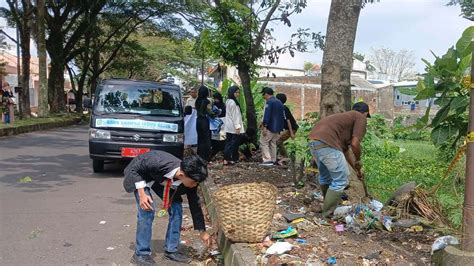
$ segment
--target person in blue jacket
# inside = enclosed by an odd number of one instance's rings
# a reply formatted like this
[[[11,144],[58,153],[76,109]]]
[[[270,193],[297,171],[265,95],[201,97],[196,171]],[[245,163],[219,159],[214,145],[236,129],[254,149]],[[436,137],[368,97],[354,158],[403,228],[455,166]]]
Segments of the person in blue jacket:
[[[266,101],[263,118],[262,124],[260,126],[261,131],[260,140],[262,155],[263,162],[260,164],[263,166],[272,166],[276,164],[277,158],[277,142],[280,136],[280,132],[284,131],[284,126],[286,121],[284,107],[283,103],[277,99],[272,95],[274,94],[273,89],[268,87],[264,87],[261,91],[263,96]]]

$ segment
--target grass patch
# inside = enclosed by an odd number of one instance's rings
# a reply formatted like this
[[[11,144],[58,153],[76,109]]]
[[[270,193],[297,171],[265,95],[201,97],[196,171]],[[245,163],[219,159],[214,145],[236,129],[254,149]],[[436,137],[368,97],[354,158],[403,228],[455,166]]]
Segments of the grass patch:
[[[437,150],[430,142],[416,141],[401,141],[389,142],[396,146],[402,147],[403,152],[399,153],[393,153],[392,147],[387,147],[386,141],[384,145],[364,147],[364,170],[369,189],[373,195],[384,202],[386,201],[395,189],[408,182],[413,181],[429,190],[441,181],[450,163],[437,159]],[[444,213],[448,218],[454,228],[460,228],[462,220],[462,206],[464,191],[463,179],[458,177],[463,174],[462,168],[466,165],[461,162],[458,166],[458,171],[453,171],[442,185],[436,195],[442,206]]]
[[[33,117],[20,120],[19,121],[18,116],[15,116],[15,120],[13,126],[11,125],[6,124],[2,123],[0,125],[0,129],[5,128],[14,128],[18,127],[25,126],[40,124],[55,122],[59,122],[72,120],[77,118],[81,118],[81,115],[77,114],[57,114],[48,117],[44,117],[38,118]]]

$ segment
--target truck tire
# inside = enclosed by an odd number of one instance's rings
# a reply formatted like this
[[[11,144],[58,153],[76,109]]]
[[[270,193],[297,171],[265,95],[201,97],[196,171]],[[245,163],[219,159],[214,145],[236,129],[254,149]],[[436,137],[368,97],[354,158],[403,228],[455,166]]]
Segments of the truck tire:
[[[95,160],[94,158],[93,163],[93,170],[96,174],[97,173],[103,172],[104,168],[104,161],[102,160]]]

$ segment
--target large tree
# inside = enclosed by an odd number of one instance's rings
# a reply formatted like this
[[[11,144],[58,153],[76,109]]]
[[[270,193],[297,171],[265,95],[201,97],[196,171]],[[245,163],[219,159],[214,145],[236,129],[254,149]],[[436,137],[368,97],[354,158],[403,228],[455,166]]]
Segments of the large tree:
[[[82,93],[87,83],[87,88],[95,89],[100,76],[111,67],[120,65],[120,61],[125,62],[130,66],[133,63],[138,64],[128,69],[134,72],[144,63],[137,61],[142,54],[139,47],[133,37],[138,33],[154,36],[158,35],[175,36],[188,36],[187,31],[183,29],[181,20],[174,15],[175,10],[175,6],[158,2],[126,1],[115,1],[105,5],[98,16],[93,16],[89,17],[89,26],[92,30],[86,32],[83,39],[76,44],[76,48],[83,49],[75,57],[73,62],[80,70],[79,75],[71,75],[73,80],[77,76],[77,86],[76,101],[81,101],[82,97]],[[72,68],[68,66],[70,73],[72,73]],[[129,57],[126,59],[122,58],[125,56]]]
[[[206,28],[200,32],[203,54],[212,54],[223,59],[225,63],[236,66],[243,89],[247,107],[246,114],[248,128],[256,129],[257,125],[255,108],[251,88],[251,80],[255,72],[256,62],[266,56],[272,63],[278,60],[279,54],[287,52],[294,56],[294,51],[307,51],[309,43],[317,47],[322,47],[323,38],[319,34],[309,33],[307,29],[298,29],[287,43],[281,46],[272,45],[274,39],[271,34],[272,30],[268,24],[272,22],[281,22],[289,27],[291,27],[290,16],[301,12],[306,6],[306,1],[284,1],[280,0],[270,1],[233,1],[215,0],[203,8],[208,23]]]
[[[22,57],[21,74],[21,81],[19,85],[22,87],[22,91],[20,95],[19,103],[20,117],[30,117],[31,115],[29,91],[30,85],[30,57],[31,59],[30,50],[31,26],[33,15],[33,10],[31,0],[22,0],[20,1],[6,0],[10,10],[3,9],[2,12],[4,16],[10,18],[19,31],[20,35],[21,59]]]
[[[108,1],[104,0],[73,0],[69,1],[61,0],[46,0],[46,19],[49,36],[46,40],[46,45],[51,61],[50,75],[48,81],[48,98],[51,112],[59,112],[65,110],[64,86],[64,73],[66,65],[86,47],[78,47],[77,43],[83,38],[85,33],[92,31],[92,26],[91,19],[96,17]]]
[[[376,69],[377,73],[385,74],[392,79],[396,81],[400,81],[414,76],[415,57],[413,51],[403,49],[399,51],[395,51],[389,48],[383,47],[379,47],[381,48],[372,49],[370,57],[370,60]]]
[[[354,45],[357,29],[358,21],[361,10],[367,2],[373,3],[376,0],[355,0],[351,1],[339,0],[332,0],[329,14],[323,58],[322,69],[322,79],[321,100],[320,104],[321,112],[321,117],[350,110],[351,108],[351,88],[350,77],[352,70]]]
[[[351,88],[350,77],[352,69],[353,59],[353,51],[359,15],[363,4],[362,0],[347,1],[339,0],[332,0],[329,14],[324,51],[323,55],[322,72],[321,105],[320,103],[321,113],[321,117],[350,110],[351,106]]]
[[[38,49],[39,71],[39,76],[40,86],[38,104],[38,115],[42,117],[48,116],[48,100],[47,77],[47,54],[46,50],[45,29],[45,0],[37,0],[37,12],[36,16],[37,32],[37,45]]]

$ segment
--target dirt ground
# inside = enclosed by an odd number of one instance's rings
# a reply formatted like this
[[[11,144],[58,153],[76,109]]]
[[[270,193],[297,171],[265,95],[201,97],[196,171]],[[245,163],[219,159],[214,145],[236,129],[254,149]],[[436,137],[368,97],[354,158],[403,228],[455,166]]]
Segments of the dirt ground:
[[[305,213],[305,222],[293,225],[298,231],[298,238],[307,243],[297,243],[295,238],[284,239],[296,246],[288,253],[280,256],[274,255],[261,260],[263,265],[319,265],[328,264],[329,257],[334,257],[339,265],[430,265],[430,258],[431,244],[438,235],[432,229],[424,227],[422,232],[413,232],[408,228],[394,227],[392,232],[381,229],[371,229],[358,234],[348,230],[341,233],[336,232],[334,224],[329,223],[325,224],[319,219],[316,210],[321,201],[312,197],[314,192],[319,192],[319,187],[310,180],[305,180],[305,186],[299,189],[295,188],[293,181],[294,172],[291,167],[280,166],[269,168],[259,166],[257,162],[242,162],[234,166],[223,166],[215,163],[211,168],[210,173],[218,187],[232,184],[250,182],[268,182],[276,186],[279,191],[278,202],[272,226],[272,233],[286,228],[290,225],[281,215],[285,213]],[[361,201],[363,194],[363,188],[360,182],[356,180],[351,180],[351,186],[346,192],[348,196],[348,203],[354,204]],[[266,249],[262,244],[249,244],[258,257],[262,258]]]

